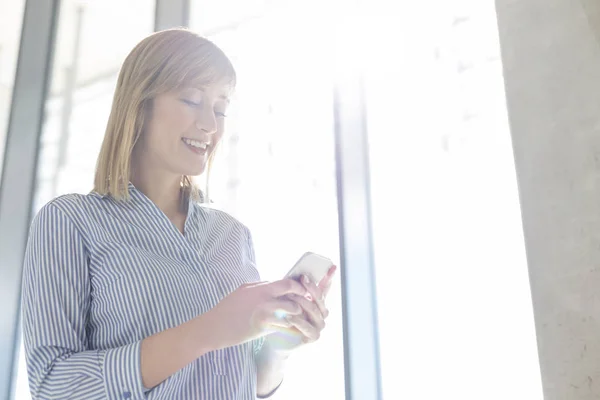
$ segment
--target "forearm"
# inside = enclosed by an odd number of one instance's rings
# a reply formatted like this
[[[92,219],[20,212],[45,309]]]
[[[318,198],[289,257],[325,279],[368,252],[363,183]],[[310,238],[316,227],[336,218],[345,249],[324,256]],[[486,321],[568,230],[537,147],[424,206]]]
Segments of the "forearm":
[[[257,395],[260,397],[270,394],[278,388],[282,381],[284,376],[284,369],[288,357],[286,353],[274,351],[269,344],[269,340],[266,340],[264,345],[257,355],[256,363],[257,365]]]
[[[204,314],[198,317],[173,328],[164,331],[144,339],[141,344],[141,372],[143,385],[147,388],[151,389],[207,352],[214,350],[217,346],[213,343],[213,339],[207,334],[210,330]]]

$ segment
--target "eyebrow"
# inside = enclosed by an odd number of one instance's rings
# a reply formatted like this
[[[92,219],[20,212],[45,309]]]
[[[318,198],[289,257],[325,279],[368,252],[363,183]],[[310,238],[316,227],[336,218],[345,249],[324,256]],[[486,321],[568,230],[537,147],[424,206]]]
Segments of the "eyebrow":
[[[224,94],[222,94],[217,97],[222,100],[223,100],[229,104],[230,104],[230,98]],[[192,86],[188,88],[198,90],[204,93],[206,92],[206,88],[205,87],[197,86]]]
[[[191,86],[186,89],[190,90],[188,89],[198,90],[202,92],[202,93],[206,93],[206,88],[201,86]],[[218,98],[226,102],[230,105],[231,101],[227,95],[223,94],[220,94]]]

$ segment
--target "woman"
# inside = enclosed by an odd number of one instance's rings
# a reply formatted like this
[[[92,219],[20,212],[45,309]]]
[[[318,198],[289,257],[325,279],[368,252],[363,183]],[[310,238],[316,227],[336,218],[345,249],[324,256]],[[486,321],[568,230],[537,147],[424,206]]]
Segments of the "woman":
[[[249,229],[225,213],[200,206],[202,195],[191,179],[207,170],[222,137],[228,98],[235,85],[235,72],[229,60],[214,44],[186,30],[176,29],[155,33],[138,44],[127,57],[120,72],[107,129],[98,160],[94,189],[89,195],[63,195],[44,206],[33,221],[25,259],[23,291],[23,329],[30,386],[34,399],[252,399],[272,394],[283,379],[283,365],[290,352],[301,345],[318,339],[328,312],[323,302],[335,268],[319,283],[288,280],[260,284]]]

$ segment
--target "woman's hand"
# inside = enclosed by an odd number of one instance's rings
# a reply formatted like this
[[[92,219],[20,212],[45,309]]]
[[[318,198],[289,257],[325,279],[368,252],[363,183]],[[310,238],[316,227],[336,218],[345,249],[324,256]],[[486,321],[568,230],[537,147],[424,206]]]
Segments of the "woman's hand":
[[[301,281],[306,291],[306,295],[299,295],[295,293],[289,295],[286,297],[301,309],[301,313],[288,313],[283,320],[289,322],[289,328],[285,329],[286,325],[279,325],[282,329],[267,338],[269,348],[275,351],[286,353],[299,347],[304,344],[313,342],[319,339],[321,332],[325,327],[325,320],[329,314],[329,312],[325,305],[325,300],[332,283],[332,279],[335,273],[336,267],[332,266],[325,277],[317,285],[306,276],[302,276]]]
[[[290,316],[299,316],[303,311],[300,305],[290,299],[291,296],[303,297],[307,295],[307,290],[302,284],[290,279],[284,279],[270,283],[255,283],[243,285],[222,300],[212,309],[201,316],[207,324],[211,332],[212,350],[236,345],[250,341],[277,330],[288,328],[292,325],[287,321],[277,316],[283,314]]]

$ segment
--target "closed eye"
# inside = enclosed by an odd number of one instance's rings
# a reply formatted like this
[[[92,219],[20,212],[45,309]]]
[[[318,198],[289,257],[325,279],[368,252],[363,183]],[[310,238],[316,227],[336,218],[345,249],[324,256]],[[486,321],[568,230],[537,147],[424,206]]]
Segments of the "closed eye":
[[[224,112],[215,111],[215,115],[219,117],[223,117],[223,118],[227,116]]]
[[[201,103],[197,103],[190,100],[184,99],[182,99],[183,102],[188,105],[192,107],[198,107],[202,104]]]

